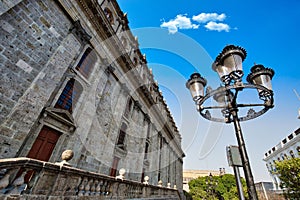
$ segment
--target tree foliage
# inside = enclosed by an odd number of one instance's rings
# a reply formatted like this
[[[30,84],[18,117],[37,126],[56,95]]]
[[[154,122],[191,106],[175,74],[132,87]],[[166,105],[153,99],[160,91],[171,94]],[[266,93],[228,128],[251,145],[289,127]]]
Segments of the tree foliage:
[[[239,199],[238,192],[234,175],[230,174],[226,174],[222,176],[213,176],[211,182],[209,176],[203,177],[199,177],[196,179],[190,181],[189,184],[190,194],[191,196],[192,194],[193,200],[200,200],[204,199],[211,200],[217,200],[221,199],[228,200],[237,200]],[[247,197],[247,191],[245,179],[241,178],[242,180],[243,189],[245,197]]]
[[[285,191],[284,194],[288,199],[300,199],[300,158],[291,158],[278,162],[276,162],[276,170],[281,181],[280,186]]]

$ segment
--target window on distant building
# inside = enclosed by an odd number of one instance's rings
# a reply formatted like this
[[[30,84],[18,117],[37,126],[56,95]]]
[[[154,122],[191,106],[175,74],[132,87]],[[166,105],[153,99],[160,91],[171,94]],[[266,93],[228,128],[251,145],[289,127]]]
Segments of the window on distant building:
[[[273,171],[273,167],[271,162],[269,162],[270,171]]]
[[[295,133],[297,136],[300,132],[300,128],[298,128],[295,132]]]
[[[74,79],[70,79],[67,83],[61,94],[54,107],[56,108],[60,108],[66,110],[68,110],[71,114],[81,94],[83,89],[81,85]]]
[[[292,150],[289,152],[292,158],[295,158],[295,156]]]
[[[120,148],[124,150],[125,148],[125,143],[124,145],[125,141],[126,133],[127,125],[124,123],[123,123],[119,132],[119,134],[118,138],[117,143],[116,145]]]
[[[77,70],[86,78],[89,78],[89,76],[97,60],[97,56],[95,52],[91,48],[87,48],[82,56],[80,60],[75,68]]]
[[[110,172],[110,176],[116,177],[117,173],[118,164],[120,159],[121,158],[115,157],[114,158],[112,164],[112,166]]]
[[[287,140],[286,138],[281,141],[283,142],[281,143],[286,144]]]

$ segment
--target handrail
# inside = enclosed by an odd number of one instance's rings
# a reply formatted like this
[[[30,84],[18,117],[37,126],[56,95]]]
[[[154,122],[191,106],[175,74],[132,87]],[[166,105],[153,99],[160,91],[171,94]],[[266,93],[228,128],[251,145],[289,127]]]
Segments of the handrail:
[[[0,197],[4,195],[22,195],[28,197],[38,196],[45,197],[62,196],[74,197],[81,196],[89,196],[89,199],[165,199],[166,197],[169,199],[181,199],[178,190],[169,188],[145,184],[134,181],[124,179],[124,180],[117,179],[113,177],[64,165],[61,163],[52,163],[24,157],[18,158],[0,159]]]

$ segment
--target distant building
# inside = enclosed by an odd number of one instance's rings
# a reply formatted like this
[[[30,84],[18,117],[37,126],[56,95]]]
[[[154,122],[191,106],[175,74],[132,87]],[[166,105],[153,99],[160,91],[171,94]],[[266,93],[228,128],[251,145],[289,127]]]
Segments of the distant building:
[[[271,182],[257,182],[259,183],[255,183],[255,185],[257,193],[259,200],[284,200],[284,197],[279,194],[275,193],[277,192],[273,190],[273,183]]]
[[[286,158],[290,157],[294,158],[295,157],[299,157],[300,149],[300,128],[296,130],[281,141],[275,146],[271,148],[268,152],[266,152],[263,159],[266,163],[266,166],[272,179],[273,185],[273,190],[278,191],[280,191],[280,180],[277,174],[276,173],[275,161],[285,160]]]
[[[189,192],[189,189],[188,182],[199,177],[203,177],[208,176],[211,174],[213,176],[219,176],[225,174],[225,169],[221,167],[219,171],[215,170],[183,170],[183,190]]]

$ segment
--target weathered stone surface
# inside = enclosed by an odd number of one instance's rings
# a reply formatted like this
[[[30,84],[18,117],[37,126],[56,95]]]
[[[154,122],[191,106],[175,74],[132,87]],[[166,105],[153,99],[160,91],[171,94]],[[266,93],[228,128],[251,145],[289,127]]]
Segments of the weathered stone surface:
[[[45,126],[56,132],[58,138],[49,150],[49,162],[55,162],[60,161],[60,154],[68,148],[74,152],[73,160],[68,161],[72,166],[92,172],[99,172],[107,175],[111,175],[113,163],[117,170],[123,167],[126,171],[125,179],[142,182],[142,177],[146,175],[150,177],[149,183],[155,186],[160,178],[165,186],[169,182],[180,190],[182,186],[182,162],[183,154],[180,135],[172,120],[163,98],[154,82],[153,76],[146,64],[145,58],[138,48],[138,43],[131,33],[128,26],[127,19],[114,1],[99,1],[89,0],[85,1],[53,0],[14,0],[0,2],[0,158],[25,156],[29,155],[34,156],[31,150],[35,147],[36,141],[43,140],[40,134]],[[41,177],[45,176],[52,183],[47,187],[53,187],[57,196],[64,195],[62,191],[69,187],[70,199],[73,199],[73,185],[78,182],[77,178],[71,179],[61,174],[61,184],[53,183],[58,176],[40,173]],[[72,111],[56,106],[58,101],[66,86],[73,79],[75,88],[78,95],[75,100],[76,94],[72,94]],[[48,193],[45,181],[36,187],[36,196],[30,196],[35,199],[44,199]],[[120,137],[122,124],[126,125],[125,135],[121,144],[117,145]],[[96,189],[95,180],[89,180],[86,186],[92,188],[92,194]],[[89,48],[95,57],[86,57],[85,51]],[[107,17],[106,8],[111,10],[113,16]],[[87,199],[91,197],[81,196],[74,199]],[[48,199],[56,199],[50,195]],[[128,104],[130,98],[133,103]],[[28,199],[25,194],[22,198]]]

